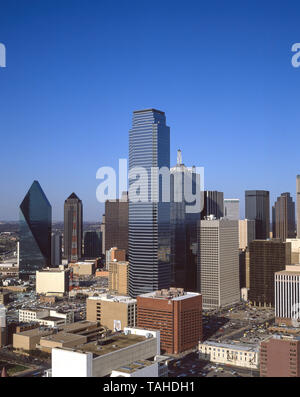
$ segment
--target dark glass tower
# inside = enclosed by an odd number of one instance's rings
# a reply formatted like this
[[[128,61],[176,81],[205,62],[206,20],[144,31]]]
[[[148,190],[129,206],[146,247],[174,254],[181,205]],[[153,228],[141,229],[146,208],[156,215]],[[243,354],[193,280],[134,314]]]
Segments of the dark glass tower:
[[[295,238],[295,230],[296,226],[295,219],[295,204],[292,198],[289,193],[282,193],[280,197],[277,198],[277,200],[272,208],[272,213],[273,217],[272,222],[273,234],[273,238],[280,238],[283,242],[288,238]]]
[[[97,258],[101,256],[102,250],[102,234],[101,232],[93,231],[86,231],[84,234],[84,257],[87,258]]]
[[[26,195],[20,206],[20,225],[19,236],[20,240],[19,261],[19,277],[26,280],[30,275],[35,275],[35,271],[51,265],[51,236],[52,214],[52,208],[38,181],[34,181]]]
[[[269,239],[270,219],[270,212],[269,191],[259,190],[249,190],[245,192],[245,219],[255,220],[255,239]]]
[[[82,250],[83,228],[83,217],[82,202],[74,192],[65,200],[64,207],[64,256],[68,261],[75,262],[79,260],[82,256]]]
[[[224,194],[223,192],[213,191],[205,191],[201,194],[203,194],[203,209],[201,213],[201,219],[205,219],[206,217],[210,215],[214,215],[216,219],[221,219],[224,215]]]
[[[129,173],[136,167],[143,167],[148,173],[148,181],[142,182],[141,191],[148,187],[147,201],[133,202],[129,191],[129,290],[130,296],[135,297],[140,294],[170,287],[171,276],[170,261],[170,202],[162,202],[161,197],[158,202],[151,201],[152,193],[162,187],[161,181],[151,185],[151,167],[170,167],[170,130],[166,123],[165,112],[153,109],[133,111],[133,121],[132,128],[129,132]],[[129,187],[133,184],[135,180],[129,180]]]

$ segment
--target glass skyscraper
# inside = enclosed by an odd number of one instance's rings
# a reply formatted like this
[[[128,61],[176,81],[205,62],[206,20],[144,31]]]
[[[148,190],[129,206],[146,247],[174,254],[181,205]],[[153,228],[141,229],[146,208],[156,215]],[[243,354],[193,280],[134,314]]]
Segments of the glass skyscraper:
[[[19,272],[20,278],[26,279],[31,275],[35,275],[35,271],[51,265],[51,237],[52,215],[52,208],[38,181],[34,181],[22,202],[20,206],[20,222],[19,237],[20,241],[19,260]]]
[[[245,219],[255,220],[255,239],[269,239],[270,219],[270,212],[269,191],[259,190],[249,190],[245,192]]]
[[[170,129],[166,124],[165,112],[153,109],[133,111],[133,119],[132,128],[129,132],[129,175],[135,167],[142,167],[147,171],[148,179],[141,182],[140,191],[143,201],[133,202],[130,192],[135,180],[129,180],[129,290],[130,296],[135,297],[140,294],[170,287],[171,276],[170,259],[170,202],[162,202],[161,193],[158,201],[151,200],[153,194],[162,188],[162,179],[155,179],[156,182],[151,184],[151,167],[165,167],[170,168]]]

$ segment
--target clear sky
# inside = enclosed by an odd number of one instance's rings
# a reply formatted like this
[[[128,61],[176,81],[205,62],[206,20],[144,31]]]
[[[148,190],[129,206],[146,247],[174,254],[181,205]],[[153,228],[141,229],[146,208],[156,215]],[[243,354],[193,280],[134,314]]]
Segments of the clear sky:
[[[289,191],[295,196],[296,174],[300,173],[300,69],[291,66],[292,44],[300,41],[300,1],[272,1],[128,0],[0,0],[0,40],[7,48],[7,67],[0,70],[0,220],[18,220],[18,207],[34,179],[39,181],[53,207],[53,220],[63,220],[63,200],[74,191],[83,200],[85,220],[100,220],[104,208],[96,199],[96,170],[102,166],[117,166],[119,158],[128,158],[128,134],[133,110],[154,107],[166,112],[167,122],[171,129],[171,166],[176,162],[176,149],[181,148],[185,165],[205,166],[205,189],[224,191],[226,198],[240,198],[242,216],[244,211],[244,189],[266,189],[271,191],[271,205],[279,193]]]

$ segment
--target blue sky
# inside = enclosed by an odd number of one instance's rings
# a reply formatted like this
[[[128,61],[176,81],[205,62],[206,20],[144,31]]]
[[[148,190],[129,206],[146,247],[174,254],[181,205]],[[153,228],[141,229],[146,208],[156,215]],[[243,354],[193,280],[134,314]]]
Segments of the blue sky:
[[[244,189],[266,189],[271,191],[271,204],[281,192],[290,191],[294,197],[296,174],[300,173],[299,141],[300,69],[291,66],[292,44],[300,41],[300,4],[296,1],[233,1],[117,0],[2,0],[0,14],[0,42],[5,44],[7,51],[7,67],[0,70],[0,220],[17,220],[19,205],[34,179],[38,179],[53,207],[53,220],[63,220],[63,200],[73,191],[83,200],[85,220],[100,220],[104,206],[96,201],[96,170],[102,166],[117,166],[119,158],[128,158],[128,134],[133,110],[154,107],[166,112],[167,122],[171,129],[171,164],[176,163],[176,149],[181,148],[186,165],[205,166],[205,189],[224,191],[226,198],[240,198],[242,216],[244,211]]]

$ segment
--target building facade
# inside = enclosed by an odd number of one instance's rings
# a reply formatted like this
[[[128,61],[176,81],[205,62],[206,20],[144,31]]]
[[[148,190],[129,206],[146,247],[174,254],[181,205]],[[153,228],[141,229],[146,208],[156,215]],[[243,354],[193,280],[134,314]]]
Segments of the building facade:
[[[240,301],[239,272],[238,221],[233,221],[225,219],[217,220],[212,217],[207,220],[201,220],[198,225],[198,263],[197,274],[198,290],[202,295],[204,309],[216,309],[223,306],[231,305]]]
[[[52,232],[51,235],[51,264],[53,267],[57,267],[62,264],[62,236],[60,233],[56,232]]]
[[[248,247],[249,247],[250,242],[254,240],[255,238],[255,221],[253,220],[246,219],[242,220],[239,220],[239,248],[243,250],[244,250]]]
[[[70,269],[64,269],[63,266],[60,268],[47,268],[36,272],[36,293],[39,294],[51,295],[62,296],[69,291],[69,285]]]
[[[107,200],[105,203],[105,251],[109,250],[113,247],[117,247],[120,249],[124,249],[128,254],[128,213],[129,209],[128,196],[127,192],[124,192],[121,199],[111,200]]]
[[[20,206],[19,239],[19,278],[27,278],[31,275],[35,275],[35,271],[51,265],[51,238],[52,216],[52,209],[50,204],[38,181],[34,181],[26,195]]]
[[[245,192],[245,219],[254,220],[255,222],[255,239],[268,239],[270,236],[270,208],[269,191],[259,190],[249,190]]]
[[[88,231],[84,232],[84,257],[87,258],[97,258],[101,256],[102,254],[102,234],[101,232],[93,231]]]
[[[201,213],[201,219],[205,220],[208,216],[212,215],[217,219],[224,217],[224,194],[223,192],[213,191],[205,191],[201,194],[203,194],[203,209]]]
[[[300,239],[300,175],[297,175],[296,180],[296,193],[297,211],[297,238]]]
[[[272,218],[273,216],[272,222],[273,238],[280,238],[283,242],[288,238],[295,238],[295,231],[296,227],[295,220],[295,204],[292,198],[289,193],[282,193],[280,197],[277,198],[277,200],[272,208]]]
[[[202,340],[202,299],[201,294],[189,292],[185,292],[181,289],[172,288],[170,289],[157,291],[141,295],[137,297],[137,308],[138,314],[137,323],[139,328],[155,329],[160,331],[161,341],[161,349],[169,354],[177,354],[197,346],[199,341]]]
[[[154,109],[147,109],[133,112],[132,128],[129,132],[129,264],[129,293],[133,297],[143,293],[170,287],[171,277],[170,254],[170,202],[164,202],[161,197],[162,187],[162,182],[157,174],[151,177],[152,169],[170,168],[170,129],[166,124],[166,117],[164,112]],[[144,177],[139,179],[139,187],[135,185],[140,171]],[[152,199],[158,195],[158,200]],[[134,199],[135,194],[139,197]]]
[[[125,296],[129,294],[129,264],[128,262],[124,262],[114,261],[115,262],[110,262],[108,266],[109,268],[109,272],[108,287],[110,292],[114,294],[121,295],[125,295]]]
[[[249,250],[249,257],[250,261],[249,265],[250,279],[250,284],[249,299],[252,304],[258,306],[268,306],[274,307],[275,301],[275,293],[274,288],[275,282],[275,273],[284,270],[286,265],[290,265],[291,261],[291,247],[290,243],[285,243],[278,239],[274,239],[272,240],[255,240],[250,243]]]
[[[64,257],[70,262],[74,262],[79,260],[82,256],[82,250],[83,228],[83,211],[82,202],[74,192],[65,200],[64,207]]]
[[[237,222],[240,218],[240,200],[238,199],[224,199],[224,217],[230,220],[237,220]]]

